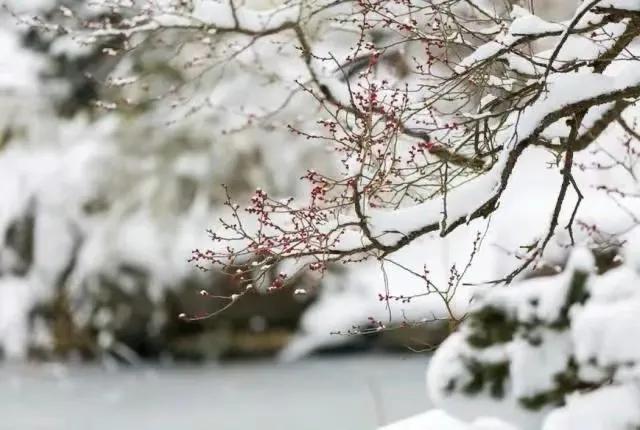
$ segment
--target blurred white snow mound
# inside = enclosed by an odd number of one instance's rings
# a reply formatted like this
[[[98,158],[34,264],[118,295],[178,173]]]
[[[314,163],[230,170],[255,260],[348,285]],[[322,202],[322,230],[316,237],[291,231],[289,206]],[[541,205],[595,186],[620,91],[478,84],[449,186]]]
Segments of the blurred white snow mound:
[[[640,421],[640,385],[636,384],[632,385],[621,385],[604,387],[592,392],[577,393],[568,397],[566,405],[551,412],[545,421],[542,430],[564,430],[569,429],[592,430],[618,430],[638,428]]]
[[[628,338],[640,330],[637,316],[640,312],[640,273],[633,257],[627,257],[623,264],[602,274],[595,273],[593,258],[585,249],[577,249],[572,255],[565,271],[557,275],[521,281],[511,286],[490,288],[477,294],[469,315],[458,331],[447,339],[436,352],[427,371],[428,393],[434,404],[457,418],[471,420],[488,415],[502,419],[524,430],[596,429],[623,430],[640,426],[640,344]],[[637,234],[631,234],[626,245],[628,249],[637,249]]]
[[[378,430],[516,430],[518,429],[497,419],[491,418],[479,418],[471,423],[467,423],[451,416],[441,410],[436,409],[396,422],[380,428]]]

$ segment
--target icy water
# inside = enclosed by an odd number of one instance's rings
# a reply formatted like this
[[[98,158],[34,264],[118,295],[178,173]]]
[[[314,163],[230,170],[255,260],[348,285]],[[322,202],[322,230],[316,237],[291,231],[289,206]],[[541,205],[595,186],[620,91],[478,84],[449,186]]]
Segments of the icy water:
[[[409,355],[357,355],[318,357],[291,364],[282,364],[266,361],[197,366],[121,368],[108,370],[98,367],[79,367],[55,365],[0,365],[0,430],[239,430],[371,430],[384,423],[420,412],[427,408],[424,377],[428,356],[414,353]]]

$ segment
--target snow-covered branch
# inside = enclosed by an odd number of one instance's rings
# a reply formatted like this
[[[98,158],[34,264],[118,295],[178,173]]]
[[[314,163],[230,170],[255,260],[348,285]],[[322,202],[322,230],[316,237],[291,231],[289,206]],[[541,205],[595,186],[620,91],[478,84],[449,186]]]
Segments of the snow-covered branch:
[[[268,236],[269,264],[285,259],[309,259],[322,262],[359,259],[367,255],[384,258],[432,231],[445,236],[476,219],[488,217],[499,208],[501,196],[508,187],[514,170],[518,169],[518,161],[530,146],[542,145],[565,157],[568,164],[563,169],[565,179],[547,233],[516,274],[542,253],[555,230],[568,187],[575,182],[571,174],[572,154],[585,149],[640,96],[640,74],[634,57],[626,50],[640,32],[636,17],[620,19],[595,8],[600,2],[592,1],[584,4],[567,24],[551,24],[524,12],[512,22],[507,33],[498,35],[495,40],[482,45],[456,65],[456,71],[442,82],[443,88],[455,88],[467,80],[478,81],[482,69],[491,80],[498,59],[506,54],[521,55],[517,47],[540,38],[558,37],[553,50],[533,57],[537,63],[534,81],[529,76],[516,91],[508,92],[500,99],[494,98],[480,110],[487,109],[483,115],[467,115],[459,126],[465,131],[449,138],[448,148],[465,148],[465,142],[473,141],[476,147],[493,147],[499,150],[483,155],[479,173],[452,189],[442,190],[419,204],[390,208],[378,208],[371,206],[376,174],[388,177],[391,172],[378,162],[368,165],[368,153],[378,137],[371,134],[379,111],[386,112],[383,117],[389,125],[388,117],[399,114],[377,101],[385,87],[369,86],[362,95],[350,90],[358,97],[367,98],[367,105],[359,105],[352,99],[352,106],[356,106],[355,127],[363,127],[360,133],[354,133],[353,126],[344,127],[339,108],[327,125],[331,135],[356,154],[359,165],[342,183],[313,174],[308,178],[317,182],[321,190],[345,188],[330,207],[314,206],[308,209],[280,208],[279,212],[292,214],[307,213],[310,231],[291,228],[270,219],[270,226],[284,234],[279,239],[277,233]],[[586,32],[592,33],[594,43],[583,52],[577,50],[576,39]],[[238,237],[257,248],[264,248],[264,238],[253,238],[247,231],[237,231]],[[447,97],[436,89],[425,90],[425,97],[432,106]],[[488,117],[500,125],[490,135],[478,133],[479,124],[486,128]],[[195,253],[195,259],[222,262],[225,255]],[[430,144],[417,150],[422,153],[434,153],[439,146]],[[389,135],[383,135],[380,142],[390,142],[398,132],[397,125]],[[563,132],[560,122],[564,119],[571,125],[572,133]],[[306,239],[315,235],[320,241],[314,244]],[[394,158],[389,151],[378,156]],[[566,226],[572,238],[572,221]],[[402,186],[391,179],[391,188]],[[342,131],[347,137],[346,141],[338,137]],[[269,209],[261,215],[269,219]],[[294,220],[285,216],[284,223]]]

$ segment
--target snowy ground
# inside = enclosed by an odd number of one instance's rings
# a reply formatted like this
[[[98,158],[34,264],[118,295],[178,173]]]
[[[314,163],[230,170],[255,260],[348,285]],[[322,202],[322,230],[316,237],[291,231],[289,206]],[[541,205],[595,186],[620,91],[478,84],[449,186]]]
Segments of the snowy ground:
[[[294,430],[336,429],[373,430],[379,425],[423,411],[428,407],[424,386],[424,372],[429,358],[424,354],[405,355],[359,355],[314,358],[286,365],[266,361],[218,365],[161,368],[157,367],[109,370],[96,367],[76,367],[24,365],[0,366],[0,430],[155,430],[174,429],[197,430]]]

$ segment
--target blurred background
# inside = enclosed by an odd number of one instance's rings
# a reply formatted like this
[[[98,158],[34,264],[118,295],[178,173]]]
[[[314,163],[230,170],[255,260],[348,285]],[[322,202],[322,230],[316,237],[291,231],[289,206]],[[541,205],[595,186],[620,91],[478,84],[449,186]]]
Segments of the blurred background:
[[[221,304],[199,294],[204,289],[213,295],[231,295],[237,287],[227,275],[199,271],[187,261],[193,248],[210,246],[206,231],[228,212],[224,188],[240,199],[262,186],[275,196],[305,196],[308,186],[299,179],[309,167],[331,169],[337,162],[321,143],[290,134],[286,126],[305,124],[318,113],[307,97],[294,91],[294,79],[302,72],[292,65],[300,53],[287,37],[257,44],[220,68],[207,53],[221,48],[216,43],[177,32],[159,34],[121,54],[125,41],[114,37],[99,43],[79,44],[63,31],[46,31],[24,24],[25,17],[64,23],[70,16],[119,19],[112,9],[90,7],[82,0],[8,0],[0,11],[0,365],[0,429],[239,429],[369,429],[424,410],[429,406],[423,382],[430,349],[447,334],[447,324],[430,324],[366,335],[330,334],[334,330],[367,330],[368,317],[383,318],[388,313],[377,297],[385,288],[373,265],[333,271],[321,280],[303,277],[289,287],[272,294],[252,294],[214,318],[189,323],[177,316],[213,313]],[[330,34],[318,43],[340,57],[358,34]],[[558,19],[570,15],[574,2],[539,2],[539,8]],[[419,304],[406,306],[413,319],[428,318]],[[244,6],[260,10],[278,2],[253,0]],[[403,286],[404,278],[396,272],[394,282]],[[226,40],[222,47],[234,46],[235,40]],[[292,294],[301,287],[307,294]]]

